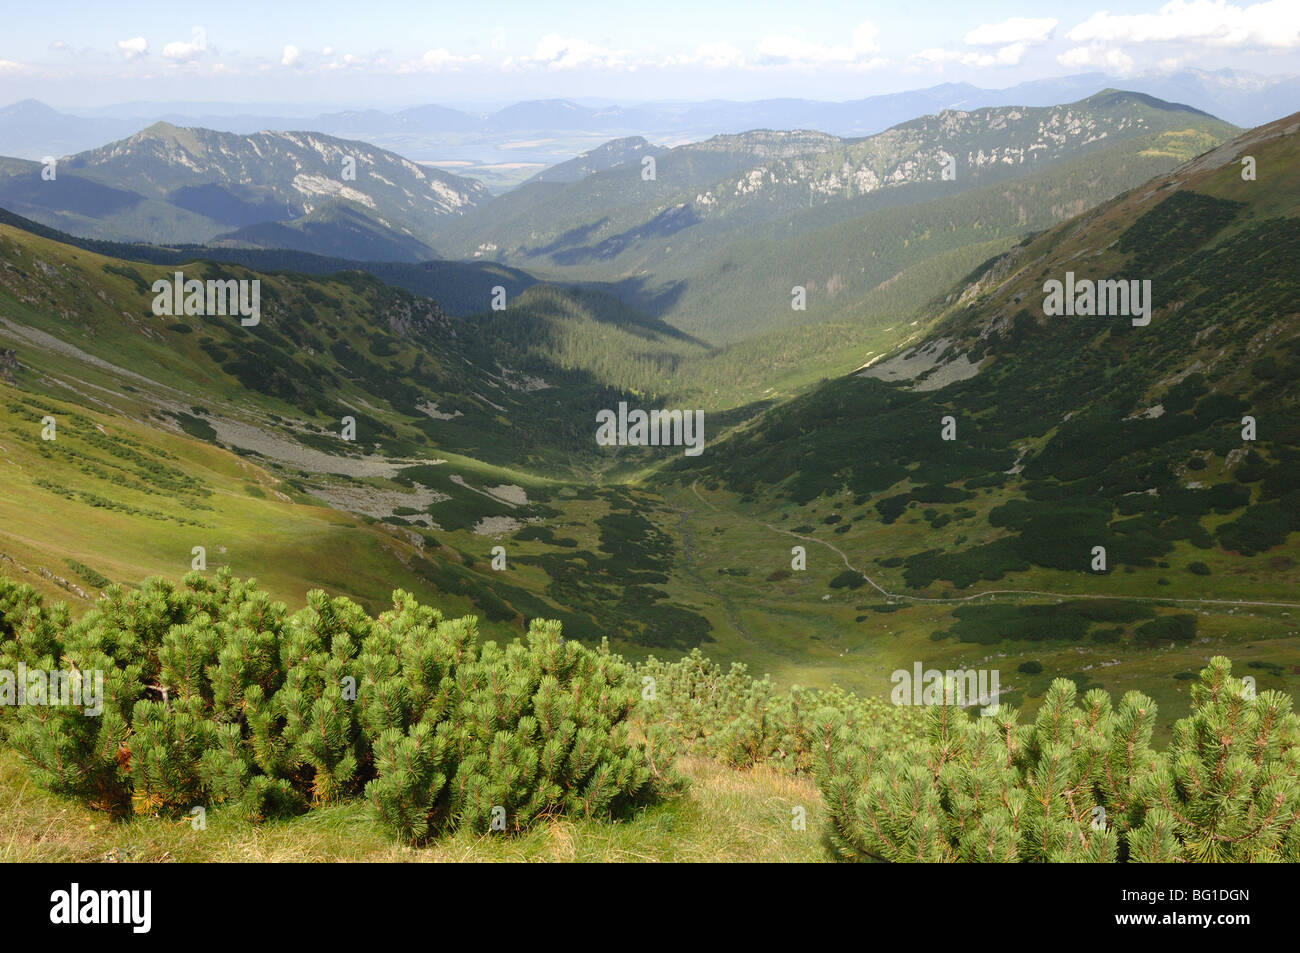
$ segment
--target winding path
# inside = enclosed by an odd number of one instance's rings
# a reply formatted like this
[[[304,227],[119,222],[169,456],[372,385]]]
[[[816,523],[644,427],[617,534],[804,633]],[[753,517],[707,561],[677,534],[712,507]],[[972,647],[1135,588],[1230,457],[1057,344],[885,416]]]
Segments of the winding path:
[[[691,489],[697,499],[710,508],[761,525],[774,532],[822,545],[839,555],[846,568],[857,573],[870,585],[887,599],[936,604],[960,604],[998,595],[1039,596],[1064,599],[1122,599],[1131,601],[1201,605],[1276,607],[1300,609],[1300,603],[1214,599],[1174,598],[1108,594],[1064,593],[1041,590],[1007,589],[987,590],[961,597],[926,597],[888,591],[863,571],[852,565],[847,555],[835,545],[827,541],[799,534],[750,517],[725,510],[704,498],[698,491],[698,480],[691,483]]]

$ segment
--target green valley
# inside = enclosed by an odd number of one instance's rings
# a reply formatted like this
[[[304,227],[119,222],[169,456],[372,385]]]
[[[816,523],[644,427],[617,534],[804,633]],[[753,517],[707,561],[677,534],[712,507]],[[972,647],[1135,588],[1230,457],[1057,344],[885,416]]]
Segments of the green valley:
[[[853,140],[811,130],[758,130],[669,146],[622,138],[543,171],[503,194],[368,145],[314,133],[227,133],[162,125],[63,160],[52,183],[25,159],[0,164],[0,667],[107,673],[103,721],[0,704],[0,824],[5,859],[337,859],[786,860],[1268,861],[1300,859],[1300,724],[1290,707],[1300,683],[1300,113],[1246,131],[1191,107],[1109,88],[1068,105],[947,110]],[[913,704],[898,687],[926,669],[945,693],[959,673],[993,673],[993,691]],[[196,846],[165,826],[201,802],[228,847]],[[1186,780],[1230,748],[1243,788],[1232,798]],[[210,304],[224,285],[258,291],[255,321]],[[699,455],[672,431],[672,413],[704,421]],[[629,437],[626,409],[646,415],[655,440]],[[64,839],[50,819],[59,810],[87,831]],[[1067,760],[1078,775],[1063,795],[1050,783]],[[616,408],[624,416],[617,441],[596,438]],[[1068,289],[1068,311],[1045,304],[1053,281]],[[355,186],[334,172],[349,157],[360,166]],[[791,811],[819,837],[792,838]]]

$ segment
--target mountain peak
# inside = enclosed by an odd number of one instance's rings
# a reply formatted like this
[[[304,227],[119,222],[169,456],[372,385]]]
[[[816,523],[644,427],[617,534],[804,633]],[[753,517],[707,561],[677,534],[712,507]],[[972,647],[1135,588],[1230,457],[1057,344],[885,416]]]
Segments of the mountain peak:
[[[29,98],[11,104],[0,110],[0,115],[7,117],[15,117],[25,119],[32,119],[44,116],[56,116],[61,115],[58,111],[37,99]]]
[[[1163,111],[1183,111],[1209,117],[1210,114],[1185,104],[1167,101],[1144,93],[1116,88],[1107,88],[1081,101],[1093,107],[1106,107],[1126,103],[1135,103]]]
[[[137,138],[172,138],[182,131],[183,127],[179,127],[165,121],[160,120],[143,129],[137,134]]]

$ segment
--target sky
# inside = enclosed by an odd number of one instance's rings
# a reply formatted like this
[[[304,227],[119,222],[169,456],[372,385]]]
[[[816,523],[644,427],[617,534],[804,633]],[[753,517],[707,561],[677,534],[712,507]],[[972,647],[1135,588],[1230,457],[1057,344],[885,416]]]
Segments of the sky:
[[[143,2],[62,2],[55,8],[0,0],[0,105],[31,97],[70,111],[124,102],[238,102],[398,108],[421,103],[487,104],[546,98],[596,98],[620,102],[791,97],[840,100],[960,81],[994,89],[1048,77],[1098,71],[1121,77],[1143,72],[1225,68],[1269,75],[1300,75],[1300,0],[1089,0],[1085,2],[924,0],[767,2],[763,0],[529,0],[525,2],[316,2],[224,0],[220,3]]]

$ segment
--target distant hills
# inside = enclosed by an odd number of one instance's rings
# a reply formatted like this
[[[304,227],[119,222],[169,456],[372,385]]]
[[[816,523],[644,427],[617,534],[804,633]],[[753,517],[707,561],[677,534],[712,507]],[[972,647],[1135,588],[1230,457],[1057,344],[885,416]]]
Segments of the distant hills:
[[[31,99],[0,108],[0,153],[29,159],[72,154],[127,136],[160,120],[176,125],[248,134],[265,130],[311,129],[335,137],[363,139],[416,160],[463,160],[557,164],[612,139],[638,135],[662,144],[757,129],[809,128],[839,136],[868,136],[916,116],[951,109],[971,110],[995,106],[1045,106],[1081,99],[1104,88],[1117,86],[1197,108],[1240,126],[1258,125],[1289,113],[1300,98],[1300,77],[1266,76],[1238,71],[1186,70],[1121,77],[1095,72],[1029,82],[999,90],[945,82],[928,88],[833,102],[789,98],[752,101],[657,102],[632,105],[587,105],[566,100],[528,101],[481,113],[428,104],[391,112],[376,109],[316,112],[308,110],[252,112],[246,104],[134,104],[77,115],[57,110]],[[520,134],[546,130],[545,142]]]
[[[232,232],[244,241],[352,257],[413,261],[436,256],[431,246],[433,221],[460,214],[488,196],[481,183],[417,164],[369,144],[308,132],[263,132],[250,135],[178,127],[160,122],[122,140],[60,160],[53,180],[45,179],[41,163],[12,159],[0,160],[0,206],[52,226],[89,237],[145,242],[207,242]],[[263,226],[246,233],[239,231],[251,225]]]

